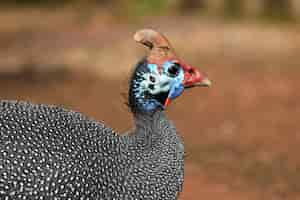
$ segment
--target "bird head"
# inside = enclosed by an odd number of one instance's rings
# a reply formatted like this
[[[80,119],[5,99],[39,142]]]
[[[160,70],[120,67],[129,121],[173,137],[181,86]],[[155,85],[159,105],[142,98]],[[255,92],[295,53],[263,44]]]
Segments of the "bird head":
[[[129,93],[129,105],[132,111],[152,112],[158,109],[164,109],[176,98],[182,94],[184,90],[190,88],[198,86],[210,86],[211,84],[210,80],[205,76],[196,68],[186,64],[179,59],[176,55],[175,52],[167,39],[160,33],[151,29],[142,29],[144,30],[137,31],[134,36],[135,41],[144,45],[150,49],[149,54],[137,64],[130,80]]]

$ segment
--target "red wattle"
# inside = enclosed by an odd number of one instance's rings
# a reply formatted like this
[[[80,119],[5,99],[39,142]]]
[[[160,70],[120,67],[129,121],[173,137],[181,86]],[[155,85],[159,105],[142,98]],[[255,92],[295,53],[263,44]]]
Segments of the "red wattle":
[[[165,102],[164,106],[166,107],[171,103],[171,99],[168,97]]]
[[[193,67],[187,65],[183,65],[184,73],[184,79],[183,84],[186,86],[190,86],[194,84],[202,81],[203,77],[199,70]]]

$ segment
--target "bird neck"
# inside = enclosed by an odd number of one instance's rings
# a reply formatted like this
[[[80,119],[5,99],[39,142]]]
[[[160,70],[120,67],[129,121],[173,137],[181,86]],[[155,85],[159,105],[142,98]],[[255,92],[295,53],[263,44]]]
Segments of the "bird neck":
[[[138,138],[146,140],[154,141],[158,139],[162,139],[173,133],[172,131],[168,131],[170,127],[171,128],[175,129],[171,122],[166,118],[165,113],[161,110],[156,110],[155,112],[151,113],[135,113],[134,115],[135,127],[135,134]],[[176,131],[174,131],[175,133],[176,135]]]

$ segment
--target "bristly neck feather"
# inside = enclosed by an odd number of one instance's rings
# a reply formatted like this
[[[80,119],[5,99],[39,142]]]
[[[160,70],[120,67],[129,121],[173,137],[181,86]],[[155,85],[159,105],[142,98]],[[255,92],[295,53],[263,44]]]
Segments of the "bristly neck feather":
[[[130,138],[133,146],[137,145],[141,148],[148,148],[155,144],[163,144],[164,148],[168,148],[169,144],[182,143],[178,136],[175,127],[172,122],[168,120],[165,114],[163,107],[161,105],[155,105],[155,108],[152,110],[145,110],[145,103],[149,103],[149,99],[153,98],[153,96],[137,96],[135,92],[136,87],[135,82],[139,78],[141,73],[148,73],[148,63],[146,59],[142,59],[136,66],[129,83],[128,106],[133,114],[135,126],[135,129],[133,133]]]
[[[165,115],[164,111],[160,110],[158,110],[151,114],[142,114],[140,113],[134,114],[135,129],[134,133],[134,137],[138,140],[140,144],[146,145],[153,144],[159,142],[164,142],[165,140],[169,141],[171,138],[176,137],[176,130],[172,122],[168,120],[166,116]]]
[[[145,96],[136,94],[136,90],[139,79],[142,78],[141,74],[148,73],[148,69],[147,65],[148,63],[146,59],[142,59],[141,61],[137,63],[137,64],[130,80],[129,86],[128,103],[129,107],[133,114],[135,123],[135,130],[134,134],[141,139],[146,140],[150,139],[151,136],[151,141],[161,138],[169,134],[176,134],[175,128],[171,122],[166,118],[163,107],[160,105],[153,105],[155,109],[149,110],[145,110],[145,104],[151,104],[152,102],[151,100],[153,97],[145,95]],[[173,131],[175,133],[170,133]]]

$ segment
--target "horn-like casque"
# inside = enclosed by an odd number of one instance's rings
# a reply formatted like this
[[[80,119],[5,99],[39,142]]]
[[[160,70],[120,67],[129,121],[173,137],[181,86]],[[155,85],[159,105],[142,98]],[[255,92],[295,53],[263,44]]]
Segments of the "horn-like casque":
[[[167,60],[174,59],[176,59],[176,55],[170,43],[165,36],[158,32],[154,30],[150,29],[144,29],[137,31],[134,36],[134,40],[150,48],[150,52],[148,56],[147,57],[148,62],[151,63],[155,63],[159,65],[163,63]]]

